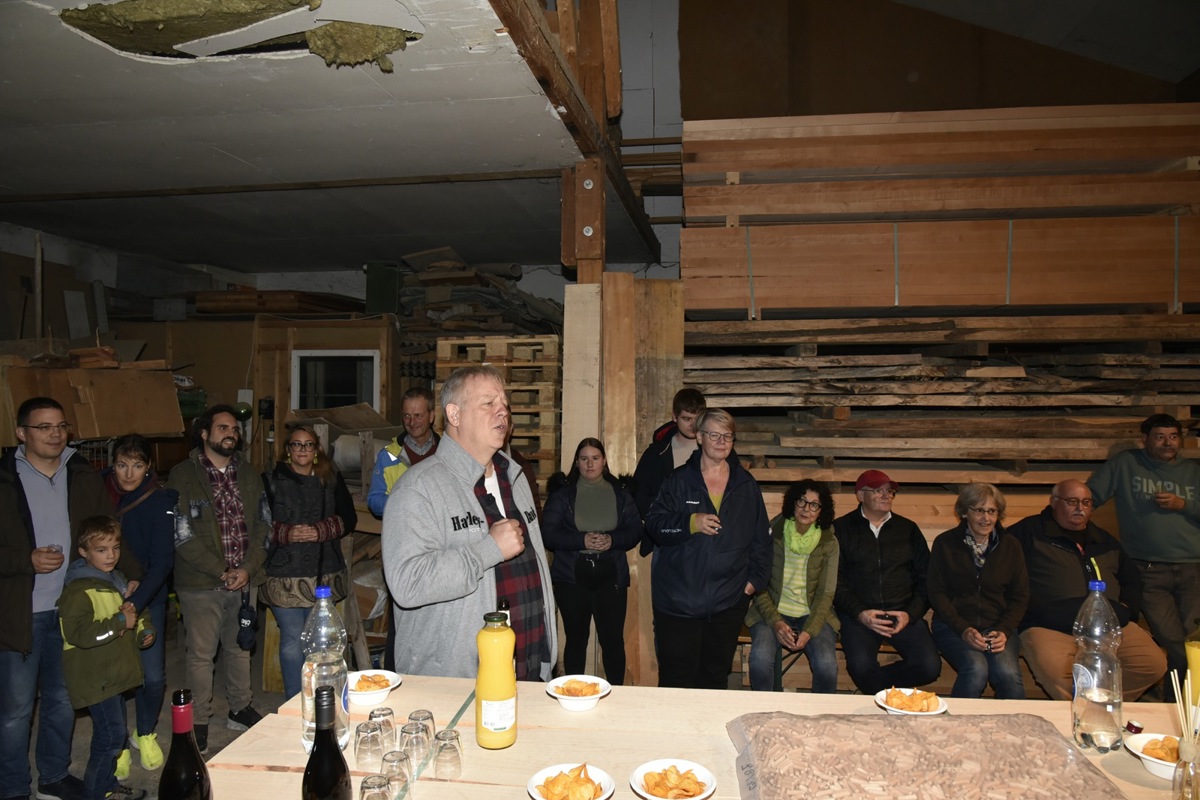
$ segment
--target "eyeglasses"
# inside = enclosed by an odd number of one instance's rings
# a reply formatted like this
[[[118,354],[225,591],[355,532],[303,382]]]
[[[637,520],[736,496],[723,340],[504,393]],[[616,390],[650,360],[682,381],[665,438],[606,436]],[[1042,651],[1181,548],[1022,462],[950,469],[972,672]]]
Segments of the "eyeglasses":
[[[1093,508],[1094,502],[1091,498],[1065,498],[1056,496],[1052,496],[1052,500],[1058,500],[1064,503],[1073,509],[1083,508],[1088,509]]]
[[[799,510],[821,510],[822,504],[818,501],[808,501],[801,499],[795,502],[795,508]]]
[[[45,423],[36,425],[30,425],[20,426],[28,430],[35,430],[44,435],[53,432],[65,433],[69,431],[71,427],[69,423],[64,422],[56,424]]]
[[[983,516],[998,516],[999,510],[995,508],[968,507],[968,511],[975,514]]]
[[[890,486],[875,488],[865,487],[861,490],[867,493],[873,494],[877,497],[892,497],[898,494],[898,490]]]
[[[318,445],[316,441],[289,441],[286,445],[287,448],[293,450],[315,450]]]
[[[736,436],[732,433],[719,433],[700,430],[699,432],[708,438],[711,442],[721,442],[732,443],[736,441]]]

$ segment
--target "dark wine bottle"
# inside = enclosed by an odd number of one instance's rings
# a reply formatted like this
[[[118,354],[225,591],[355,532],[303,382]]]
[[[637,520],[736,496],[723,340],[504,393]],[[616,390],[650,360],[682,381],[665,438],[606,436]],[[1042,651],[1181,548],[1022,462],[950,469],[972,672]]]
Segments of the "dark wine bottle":
[[[212,790],[209,775],[194,737],[192,696],[191,689],[179,689],[172,694],[172,719],[173,735],[168,757],[164,765],[158,788],[158,800],[212,800]]]
[[[318,686],[315,693],[315,720],[316,728],[313,746],[304,772],[302,784],[302,800],[351,800],[352,794],[351,778],[347,763],[339,746],[335,728],[336,713],[333,686]]]

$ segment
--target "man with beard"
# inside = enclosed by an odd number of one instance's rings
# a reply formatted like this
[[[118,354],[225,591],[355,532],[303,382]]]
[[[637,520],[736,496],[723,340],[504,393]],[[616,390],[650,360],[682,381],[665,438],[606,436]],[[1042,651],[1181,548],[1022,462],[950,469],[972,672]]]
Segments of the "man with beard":
[[[1183,437],[1182,425],[1172,416],[1160,413],[1150,416],[1141,423],[1141,448],[1119,452],[1102,465],[1087,482],[1097,506],[1115,497],[1122,546],[1137,567],[1142,580],[1142,612],[1156,641],[1167,650],[1168,668],[1179,672],[1181,683],[1187,669],[1184,640],[1200,619],[1200,463],[1179,456]],[[1167,701],[1174,700],[1168,681],[1166,685]]]
[[[220,651],[229,710],[226,724],[232,730],[246,730],[262,718],[252,706],[250,654],[238,646],[239,616],[243,592],[250,592],[250,605],[255,604],[251,586],[266,558],[264,545],[271,533],[269,508],[259,473],[240,456],[241,438],[233,407],[218,404],[208,409],[193,422],[194,447],[188,459],[171,470],[167,484],[179,493],[175,536],[176,554],[174,582],[185,624],[187,685],[192,689],[196,739],[202,753],[207,749],[215,661]]]

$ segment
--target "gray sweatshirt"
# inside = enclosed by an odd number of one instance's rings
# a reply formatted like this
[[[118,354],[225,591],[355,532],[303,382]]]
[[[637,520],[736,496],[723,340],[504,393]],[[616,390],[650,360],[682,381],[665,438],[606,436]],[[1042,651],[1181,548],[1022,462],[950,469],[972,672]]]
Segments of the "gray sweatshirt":
[[[1177,563],[1200,563],[1200,463],[1190,459],[1178,458],[1169,463],[1152,459],[1141,448],[1117,453],[1097,470],[1087,482],[1097,507],[1115,496],[1122,547],[1131,558],[1145,561]],[[1154,500],[1154,493],[1171,492],[1186,500],[1183,511],[1171,511],[1160,508]]]
[[[475,677],[478,666],[476,635],[483,625],[483,613],[496,610],[495,566],[503,560],[499,548],[489,534],[485,515],[473,490],[485,469],[450,437],[443,437],[435,454],[408,469],[394,486],[383,516],[382,551],[385,577],[393,599],[396,633],[395,660],[400,673],[454,677]],[[545,604],[545,623],[551,662],[542,664],[541,679],[549,680],[558,649],[554,599],[532,493],[519,465],[510,458],[509,475],[516,509],[524,516],[537,560]]]

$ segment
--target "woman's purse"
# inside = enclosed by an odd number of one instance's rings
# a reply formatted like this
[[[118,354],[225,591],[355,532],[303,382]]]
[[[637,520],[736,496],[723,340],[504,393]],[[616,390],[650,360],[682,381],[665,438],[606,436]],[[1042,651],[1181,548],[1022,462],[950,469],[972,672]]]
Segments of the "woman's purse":
[[[324,577],[323,584],[320,578],[311,576],[285,577],[268,576],[263,584],[259,585],[258,596],[266,605],[284,608],[309,607],[315,605],[315,586],[320,585],[330,585],[332,600],[336,603],[349,595],[347,570],[343,570]]]

